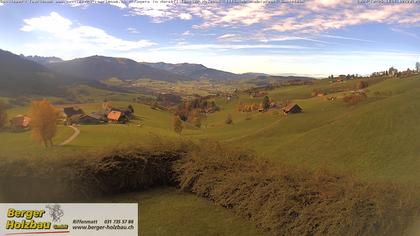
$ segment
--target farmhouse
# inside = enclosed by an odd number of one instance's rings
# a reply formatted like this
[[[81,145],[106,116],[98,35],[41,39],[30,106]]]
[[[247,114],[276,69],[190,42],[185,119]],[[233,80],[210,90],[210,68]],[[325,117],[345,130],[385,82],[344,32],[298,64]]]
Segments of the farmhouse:
[[[131,117],[134,112],[134,109],[133,108],[129,106],[128,108],[112,108],[111,107],[110,112],[114,111],[118,112],[122,112],[120,113],[127,118],[127,119]]]
[[[10,120],[11,126],[13,128],[25,128],[29,127],[31,120],[31,118],[27,116],[22,115],[18,115],[14,117]]]
[[[90,116],[102,122],[104,122],[108,121],[107,117],[108,113],[103,111],[97,111],[99,112],[94,112],[90,114]]]
[[[102,123],[102,121],[93,115],[83,115],[77,114],[79,115],[74,115],[71,117],[70,118],[70,124],[87,124],[85,125],[92,124],[98,124]]]
[[[109,112],[107,118],[109,122],[127,123],[128,119],[121,111],[116,111],[114,110]]]
[[[290,104],[283,108],[283,110],[284,114],[293,113],[299,113],[303,111],[303,110],[298,104],[294,103],[290,103]]]

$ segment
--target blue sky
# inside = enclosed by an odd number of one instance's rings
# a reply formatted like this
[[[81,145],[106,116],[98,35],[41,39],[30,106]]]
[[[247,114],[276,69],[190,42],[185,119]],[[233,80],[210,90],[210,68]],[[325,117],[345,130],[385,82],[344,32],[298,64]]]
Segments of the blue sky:
[[[357,4],[352,0],[309,0],[302,3],[250,4],[189,4],[139,3],[118,2],[114,0],[113,4],[20,4],[0,3],[0,48],[14,53],[27,55],[56,56],[66,59],[96,55],[127,57],[138,61],[179,63],[183,62],[200,63],[210,67],[239,73],[248,72],[262,72],[274,74],[293,74],[319,76],[353,73],[366,74],[393,66],[399,69],[413,68],[416,61],[420,61],[420,4]]]

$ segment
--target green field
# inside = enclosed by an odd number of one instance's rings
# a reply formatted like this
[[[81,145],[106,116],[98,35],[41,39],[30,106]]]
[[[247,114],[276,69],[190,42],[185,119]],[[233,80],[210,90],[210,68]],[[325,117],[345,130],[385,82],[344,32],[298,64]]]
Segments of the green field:
[[[209,202],[191,194],[181,192],[173,188],[161,188],[139,193],[122,194],[111,198],[100,199],[100,201],[113,202],[139,202],[139,220],[140,218],[139,228],[142,235],[177,235],[181,236],[208,235],[266,235],[265,233],[258,230],[250,223],[221,208],[213,206]]]
[[[334,96],[341,96],[354,88],[355,81],[337,84],[326,81],[319,81],[312,85],[294,86],[283,87],[268,91],[270,97],[279,103],[289,100],[296,102],[304,109],[304,113],[284,116],[279,112],[254,113],[246,114],[235,110],[239,102],[248,103],[259,103],[263,98],[250,98],[246,93],[231,101],[221,98],[215,101],[222,110],[209,115],[199,129],[186,124],[181,136],[172,131],[173,114],[167,111],[153,110],[148,106],[140,104],[133,104],[138,119],[127,125],[108,124],[104,125],[79,126],[81,133],[73,142],[66,146],[57,146],[46,150],[32,140],[29,131],[17,133],[8,131],[0,132],[0,156],[7,158],[16,158],[24,156],[59,158],[64,155],[73,155],[81,152],[130,143],[147,142],[152,134],[171,138],[186,138],[195,140],[208,138],[255,150],[261,156],[276,161],[304,165],[310,168],[324,168],[334,172],[347,173],[363,180],[375,182],[388,182],[419,183],[420,177],[420,127],[418,123],[420,119],[420,75],[405,79],[391,79],[370,81],[367,90],[368,99],[354,106],[347,105],[340,99],[329,101],[321,97],[311,97],[311,90],[318,89],[332,91]],[[180,193],[173,189],[161,189],[143,193],[135,193],[112,198],[113,201],[132,201],[140,203],[140,230],[146,235],[164,235],[170,233],[174,235],[196,235],[200,233],[216,235],[253,235],[257,234],[254,228],[231,215],[227,210],[216,208],[210,203],[185,193]],[[57,145],[73,133],[69,127],[61,126],[54,141]],[[93,102],[78,105],[88,113],[101,109],[101,103]],[[9,115],[27,114],[28,107],[17,107],[8,111]],[[130,102],[118,101],[122,97],[114,97],[113,106],[127,106]],[[230,125],[225,124],[225,119],[231,113],[234,123]],[[95,101],[105,94],[96,90]],[[189,208],[194,211],[185,211]]]

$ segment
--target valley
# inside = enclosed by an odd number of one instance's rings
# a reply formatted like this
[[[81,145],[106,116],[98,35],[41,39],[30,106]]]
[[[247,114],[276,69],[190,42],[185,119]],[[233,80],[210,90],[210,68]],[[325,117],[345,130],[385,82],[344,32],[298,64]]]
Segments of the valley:
[[[417,124],[420,117],[420,75],[416,74],[401,79],[388,77],[355,79],[338,82],[328,79],[304,81],[297,79],[261,83],[261,78],[249,78],[225,81],[204,79],[198,80],[186,80],[122,79],[114,77],[87,83],[79,80],[62,82],[67,91],[61,95],[48,93],[44,94],[26,93],[20,96],[10,96],[6,90],[0,98],[11,105],[7,110],[8,117],[14,117],[21,114],[29,116],[30,100],[46,98],[59,110],[68,107],[78,107],[88,114],[99,111],[108,103],[115,107],[126,107],[130,105],[134,108],[134,117],[124,124],[106,123],[96,125],[74,124],[80,134],[65,145],[58,146],[73,134],[73,129],[60,122],[51,148],[45,148],[32,140],[30,130],[14,131],[7,125],[0,133],[0,158],[7,163],[18,159],[30,161],[45,160],[56,162],[77,157],[89,159],[90,154],[113,148],[147,143],[155,137],[171,140],[188,140],[196,144],[209,139],[240,150],[249,150],[261,159],[280,165],[285,164],[314,171],[326,171],[333,174],[350,176],[364,183],[418,185],[420,164],[419,151],[420,130]],[[126,193],[100,198],[96,201],[126,202],[131,201],[140,203],[140,232],[149,235],[164,235],[171,232],[175,235],[195,235],[199,232],[222,235],[263,235],[262,231],[246,220],[213,203],[171,187],[162,187],[141,192]],[[179,95],[185,102],[198,97],[217,104],[218,111],[201,113],[200,126],[195,125],[190,119],[181,122],[183,128],[180,133],[174,132],[173,119],[180,104],[162,104],[156,99],[161,94]],[[304,112],[284,114],[284,106],[291,103],[298,104]],[[344,96],[357,96],[362,92],[366,98],[354,104],[344,102]],[[260,108],[266,95],[274,105],[267,109]],[[369,84],[360,93],[356,88],[361,80]],[[240,110],[249,105],[256,105],[255,109],[248,111]],[[227,219],[230,224],[221,224]]]

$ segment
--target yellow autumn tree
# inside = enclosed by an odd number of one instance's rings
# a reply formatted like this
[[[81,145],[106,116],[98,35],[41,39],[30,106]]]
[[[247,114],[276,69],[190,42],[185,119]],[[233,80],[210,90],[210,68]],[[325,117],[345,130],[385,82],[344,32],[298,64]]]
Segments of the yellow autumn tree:
[[[57,121],[59,117],[59,111],[48,101],[45,98],[44,100],[32,101],[30,111],[31,119],[32,135],[34,139],[43,144],[46,148],[53,145],[52,138],[56,135],[57,127]]]

